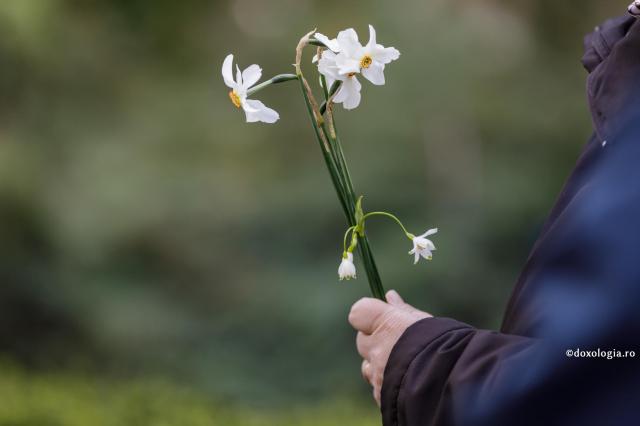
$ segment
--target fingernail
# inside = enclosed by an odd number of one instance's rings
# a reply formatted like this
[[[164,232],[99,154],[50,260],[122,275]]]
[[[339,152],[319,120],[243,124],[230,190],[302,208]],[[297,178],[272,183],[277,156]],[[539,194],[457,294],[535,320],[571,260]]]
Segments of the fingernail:
[[[392,304],[393,305],[403,303],[403,300],[399,294],[394,290],[389,290],[391,291],[388,291],[386,296],[388,303]]]

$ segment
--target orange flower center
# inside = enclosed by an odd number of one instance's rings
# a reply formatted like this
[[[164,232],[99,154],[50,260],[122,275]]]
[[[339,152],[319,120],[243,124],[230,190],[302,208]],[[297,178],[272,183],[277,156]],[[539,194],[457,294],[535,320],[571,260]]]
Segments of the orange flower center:
[[[236,90],[233,90],[229,92],[229,97],[232,103],[238,108],[240,108],[242,104],[240,98],[235,91]]]
[[[360,64],[361,68],[362,68],[366,69],[370,67],[373,61],[372,57],[368,55],[366,55],[361,59]]]

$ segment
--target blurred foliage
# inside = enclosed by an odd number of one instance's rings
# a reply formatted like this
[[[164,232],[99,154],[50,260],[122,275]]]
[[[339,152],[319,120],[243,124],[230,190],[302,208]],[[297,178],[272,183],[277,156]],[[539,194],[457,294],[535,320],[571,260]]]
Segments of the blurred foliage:
[[[122,391],[119,384],[99,390],[76,373],[115,381],[158,376],[198,392],[193,405],[177,393],[178,413],[194,410],[194,424],[215,414],[201,398],[232,401],[243,406],[278,406],[336,398],[336,394],[368,399],[370,390],[361,382],[353,332],[345,321],[350,304],[368,292],[365,280],[339,284],[335,278],[344,223],[294,84],[270,88],[259,97],[282,114],[276,126],[247,125],[229,101],[219,72],[224,55],[234,52],[242,67],[259,62],[268,76],[289,71],[298,37],[315,26],[328,35],[353,25],[366,39],[366,23],[375,24],[381,43],[401,49],[402,57],[388,69],[386,87],[365,86],[363,106],[352,112],[338,111],[338,121],[358,191],[366,195],[365,208],[394,211],[416,233],[438,225],[435,262],[412,267],[406,242],[391,223],[367,225],[384,282],[411,302],[435,314],[455,317],[479,327],[497,328],[509,293],[539,228],[591,129],[585,100],[581,37],[606,17],[625,11],[625,3],[584,0],[577,14],[575,4],[546,0],[452,2],[443,0],[372,1],[300,0],[183,0],[5,0],[0,3],[0,265],[0,352],[29,370],[0,376],[4,397],[29,398],[28,411],[59,424],[80,424],[83,415],[104,415],[103,398],[119,407],[114,418],[165,409],[166,389]],[[33,424],[33,418],[20,417],[21,402],[0,409],[0,424]],[[48,396],[87,407],[75,413],[46,414]]]
[[[116,383],[88,377],[56,374],[31,375],[7,363],[3,363],[0,370],[3,379],[0,383],[0,425],[23,426],[88,426],[239,426],[324,426],[340,424],[358,426],[377,425],[375,412],[340,403],[324,403],[309,407],[294,405],[285,412],[278,413],[274,411],[238,409],[228,405],[213,401],[205,395],[159,380],[131,381]]]

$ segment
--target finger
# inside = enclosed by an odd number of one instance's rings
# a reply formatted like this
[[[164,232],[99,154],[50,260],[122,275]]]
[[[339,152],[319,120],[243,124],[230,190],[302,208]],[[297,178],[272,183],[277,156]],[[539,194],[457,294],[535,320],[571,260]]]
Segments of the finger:
[[[356,330],[361,331],[366,334],[372,334],[377,328],[384,314],[390,309],[390,305],[377,299],[369,298],[362,298],[353,305],[348,318],[349,322]]]
[[[370,352],[372,343],[371,341],[372,337],[361,332],[357,332],[356,344],[359,355],[366,360],[370,360]]]
[[[394,290],[389,290],[386,295],[386,298],[389,304],[395,307],[400,308],[406,311],[411,313],[415,312],[419,310],[410,305],[406,303],[398,293]]]
[[[381,405],[381,391],[379,387],[375,386],[374,385],[373,392],[373,396],[379,408]]]
[[[421,317],[426,316],[431,316],[431,315],[416,308],[409,304],[404,301],[398,293],[394,290],[389,290],[386,295],[386,298],[389,304],[393,306],[401,309],[411,314],[417,315]]]
[[[371,384],[372,368],[370,362],[366,360],[363,360],[361,367],[361,371],[363,379],[368,383]]]
[[[404,301],[398,293],[394,290],[391,290],[386,293],[386,298],[387,302],[393,306],[402,306],[406,303]]]

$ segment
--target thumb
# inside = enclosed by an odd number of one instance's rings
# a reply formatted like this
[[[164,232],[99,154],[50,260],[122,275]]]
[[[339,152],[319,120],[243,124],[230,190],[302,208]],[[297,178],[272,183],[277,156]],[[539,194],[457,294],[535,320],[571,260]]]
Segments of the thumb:
[[[411,314],[416,314],[421,317],[425,315],[430,317],[431,315],[416,308],[411,305],[406,303],[398,293],[394,290],[391,290],[386,293],[386,299],[389,305],[400,309]]]
[[[386,299],[389,304],[393,306],[400,307],[404,307],[405,303],[404,301],[398,293],[394,290],[391,290],[386,293]]]

